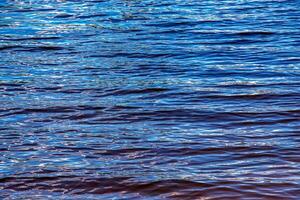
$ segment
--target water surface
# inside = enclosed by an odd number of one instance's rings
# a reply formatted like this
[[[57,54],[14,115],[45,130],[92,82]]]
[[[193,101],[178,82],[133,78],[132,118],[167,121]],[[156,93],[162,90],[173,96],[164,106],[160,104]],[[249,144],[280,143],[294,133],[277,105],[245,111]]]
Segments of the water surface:
[[[197,1],[193,0],[143,0],[139,1],[121,0],[86,0],[82,1],[26,0],[22,1],[2,0],[0,4],[0,159],[0,198],[5,199],[209,199],[300,199],[300,78],[300,2],[296,0],[250,0],[244,1],[224,0],[220,1],[214,0]]]

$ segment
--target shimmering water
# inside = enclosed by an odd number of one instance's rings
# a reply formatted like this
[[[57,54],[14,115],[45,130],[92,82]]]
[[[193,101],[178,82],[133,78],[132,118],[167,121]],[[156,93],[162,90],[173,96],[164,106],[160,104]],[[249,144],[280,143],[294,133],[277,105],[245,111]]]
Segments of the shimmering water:
[[[300,10],[300,0],[207,0],[203,1],[189,0],[131,0],[87,0],[83,1],[25,0],[1,0],[0,7],[0,185],[0,199],[211,199],[300,199]]]

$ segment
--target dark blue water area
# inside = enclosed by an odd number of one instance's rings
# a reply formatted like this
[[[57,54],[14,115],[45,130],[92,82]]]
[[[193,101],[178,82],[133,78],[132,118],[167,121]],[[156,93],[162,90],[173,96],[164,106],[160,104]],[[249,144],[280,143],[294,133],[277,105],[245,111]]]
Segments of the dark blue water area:
[[[0,199],[180,199],[223,200],[246,199],[253,200],[300,199],[300,0],[206,0],[202,1],[188,0],[81,0],[1,0],[0,9]]]

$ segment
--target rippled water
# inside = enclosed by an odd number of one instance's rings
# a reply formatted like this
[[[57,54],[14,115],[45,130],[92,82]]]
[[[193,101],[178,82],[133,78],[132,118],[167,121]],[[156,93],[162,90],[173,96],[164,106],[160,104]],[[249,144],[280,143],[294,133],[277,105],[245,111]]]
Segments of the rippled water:
[[[300,33],[300,1],[296,0],[207,0],[203,1],[189,0],[143,0],[139,1],[121,0],[90,0],[82,1],[26,0],[22,1],[2,0],[0,4],[0,109],[0,198],[6,199],[206,199],[300,199],[300,193]]]

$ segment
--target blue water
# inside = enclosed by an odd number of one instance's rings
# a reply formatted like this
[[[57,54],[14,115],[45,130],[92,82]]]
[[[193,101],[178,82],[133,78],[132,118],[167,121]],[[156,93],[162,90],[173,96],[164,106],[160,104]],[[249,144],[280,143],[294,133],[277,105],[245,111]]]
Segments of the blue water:
[[[286,199],[300,200],[300,0],[250,0],[244,1],[224,0],[220,1],[214,0],[197,1],[193,0],[143,0],[139,1],[121,0],[23,0],[0,0],[0,199],[201,199],[205,200],[240,199]]]

